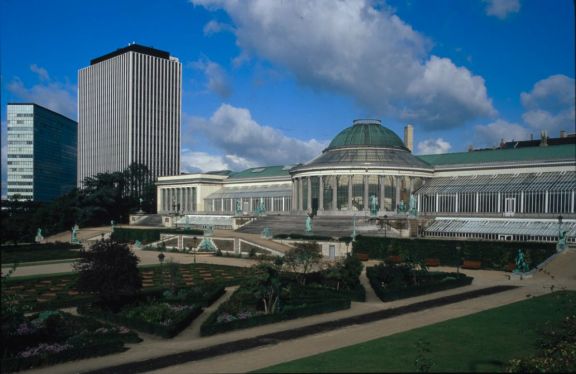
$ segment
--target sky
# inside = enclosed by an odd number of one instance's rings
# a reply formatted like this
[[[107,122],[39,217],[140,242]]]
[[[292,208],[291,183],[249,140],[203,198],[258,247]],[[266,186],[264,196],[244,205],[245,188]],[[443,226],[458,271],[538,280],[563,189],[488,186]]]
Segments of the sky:
[[[470,147],[493,147],[504,141],[538,138],[543,129],[556,138],[561,130],[575,132],[575,45],[574,2],[570,0],[221,0],[107,0],[89,1],[67,0],[1,0],[0,50],[2,145],[2,196],[6,191],[6,103],[11,102],[34,102],[77,120],[77,71],[89,65],[90,60],[134,42],[169,52],[182,62],[183,76],[181,146],[181,171],[240,170],[254,166],[295,164],[308,161],[320,153],[339,132],[360,118],[375,118],[402,137],[405,124],[414,125],[414,154],[464,152]]]

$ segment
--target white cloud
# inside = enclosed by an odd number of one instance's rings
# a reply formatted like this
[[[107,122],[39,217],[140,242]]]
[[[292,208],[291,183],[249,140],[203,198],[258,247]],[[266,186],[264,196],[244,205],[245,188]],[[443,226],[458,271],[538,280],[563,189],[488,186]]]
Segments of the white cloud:
[[[508,122],[504,120],[498,119],[492,123],[485,125],[477,125],[475,128],[475,133],[474,138],[476,146],[488,146],[486,147],[498,146],[503,139],[506,142],[515,140],[519,141],[529,139],[530,131],[523,126],[513,123]]]
[[[204,59],[193,62],[191,65],[192,67],[203,71],[207,79],[206,88],[211,91],[219,95],[220,97],[225,98],[229,97],[232,91],[227,74],[222,67],[218,64],[207,59]]]
[[[43,81],[48,80],[50,80],[50,77],[46,69],[38,66],[36,64],[32,64],[30,67],[30,70],[38,75],[39,79]]]
[[[509,14],[514,13],[518,13],[520,9],[521,5],[519,0],[483,0],[487,3],[486,10],[486,14],[490,16],[494,16],[500,19],[505,19]]]
[[[429,40],[395,15],[390,8],[383,6],[376,8],[372,0],[355,0],[347,1],[319,0],[315,1],[299,0],[284,1],[252,0],[239,1],[229,0],[190,0],[196,5],[202,5],[211,10],[220,8],[225,10],[234,22],[237,42],[243,53],[260,56],[289,69],[301,83],[350,95],[377,115],[391,116],[438,128],[456,127],[473,118],[493,116],[495,111],[487,94],[483,78],[474,75],[465,68],[455,66],[450,60],[429,55],[431,44]]]
[[[181,157],[181,168],[183,172],[195,173],[196,172],[204,172],[222,170],[241,170],[256,166],[255,164],[241,158],[241,157],[230,155],[214,155],[204,152],[182,152]]]
[[[19,100],[32,102],[43,106],[56,112],[75,120],[77,119],[77,102],[76,97],[77,95],[76,86],[67,83],[63,83],[52,81],[48,81],[45,83],[37,84],[31,87],[26,87],[20,79],[14,78],[8,85],[8,91],[15,95]]]
[[[204,35],[208,36],[213,34],[218,33],[225,31],[233,31],[233,29],[230,25],[212,20],[205,25],[203,29]]]
[[[418,154],[442,154],[448,152],[452,148],[451,144],[442,138],[435,139],[427,139],[422,141],[417,144]]]
[[[206,163],[213,162],[214,166],[205,168],[198,167],[203,170],[214,170],[226,165],[227,167],[235,170],[243,168],[266,165],[281,165],[308,161],[319,154],[328,142],[321,142],[314,139],[305,141],[286,136],[276,129],[261,125],[253,119],[249,110],[232,106],[228,104],[222,104],[209,119],[194,117],[185,119],[187,132],[183,134],[183,143],[192,143],[191,137],[199,132],[214,146],[226,156],[215,159],[207,159]]]
[[[549,136],[558,135],[551,133],[561,130],[573,130],[576,119],[575,110],[576,105],[575,80],[564,75],[553,75],[536,83],[530,93],[522,92],[521,97],[522,103],[527,110],[523,115],[523,119],[526,124],[532,128],[538,130],[549,130]]]

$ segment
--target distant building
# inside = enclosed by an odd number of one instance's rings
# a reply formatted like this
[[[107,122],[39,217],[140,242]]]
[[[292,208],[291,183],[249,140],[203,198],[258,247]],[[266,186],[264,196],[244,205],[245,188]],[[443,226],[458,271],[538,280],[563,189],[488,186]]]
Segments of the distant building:
[[[91,60],[90,65],[78,71],[78,111],[79,115],[78,138],[78,185],[80,186],[84,178],[105,172],[121,171],[134,162],[145,164],[149,169],[153,177],[178,174],[180,165],[181,78],[182,74],[181,63],[167,52],[135,44]]]
[[[24,200],[41,201],[50,201],[64,194],[74,188],[76,184],[77,160],[77,122],[34,103],[9,103],[7,107],[7,138],[8,142],[7,163],[7,196],[10,200],[14,195],[20,195]]]

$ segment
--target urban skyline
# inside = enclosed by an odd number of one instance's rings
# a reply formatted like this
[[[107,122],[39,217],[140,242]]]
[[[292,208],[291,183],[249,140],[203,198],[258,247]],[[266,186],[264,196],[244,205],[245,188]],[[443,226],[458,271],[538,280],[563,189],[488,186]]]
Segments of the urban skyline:
[[[357,118],[377,118],[399,135],[407,122],[414,125],[414,150],[416,154],[463,151],[470,145],[481,147],[497,145],[500,140],[525,139],[546,129],[553,138],[562,130],[574,131],[574,16],[573,1],[479,1],[457,2],[440,0],[421,2],[396,1],[376,2],[367,1],[331,2],[245,2],[242,8],[229,1],[199,1],[141,5],[107,2],[91,5],[62,1],[49,4],[37,3],[34,14],[30,14],[30,28],[14,32],[14,22],[25,3],[5,2],[2,23],[3,54],[2,109],[8,101],[33,101],[76,119],[76,72],[91,59],[134,41],[168,51],[182,59],[183,71],[182,171],[203,171],[227,168],[236,170],[254,166],[308,161],[322,150],[343,125]],[[84,27],[78,14],[90,14],[95,26],[105,21],[107,27]],[[70,20],[66,28],[47,22],[50,14]],[[7,148],[3,142],[3,165]],[[7,127],[3,112],[2,131]]]

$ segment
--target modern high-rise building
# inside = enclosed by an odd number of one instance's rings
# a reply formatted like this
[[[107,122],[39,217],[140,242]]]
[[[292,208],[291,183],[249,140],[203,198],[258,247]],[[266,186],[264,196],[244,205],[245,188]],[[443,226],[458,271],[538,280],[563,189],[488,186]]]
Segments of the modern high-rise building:
[[[23,200],[42,201],[50,201],[66,193],[76,186],[77,160],[77,123],[69,118],[33,103],[8,103],[7,108],[7,138],[8,142],[7,163],[7,197],[11,198],[15,195],[20,195]]]
[[[78,111],[79,115],[78,136],[78,185],[81,186],[84,179],[99,173],[121,171],[134,162],[146,165],[154,177],[179,174],[180,157],[181,88],[182,66],[178,59],[172,56],[167,52],[135,44],[91,60],[90,65],[78,71]]]

